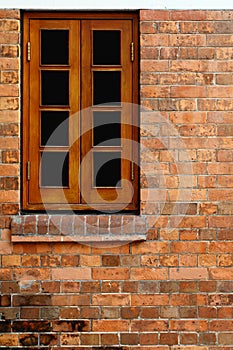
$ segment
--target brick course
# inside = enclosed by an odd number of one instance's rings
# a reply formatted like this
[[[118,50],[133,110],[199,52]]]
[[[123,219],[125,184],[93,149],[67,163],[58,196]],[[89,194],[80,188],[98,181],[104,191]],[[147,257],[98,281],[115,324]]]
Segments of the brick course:
[[[141,105],[145,108],[141,114],[141,215],[82,215],[78,216],[43,214],[20,215],[20,111],[19,107],[20,89],[20,10],[0,10],[0,291],[0,347],[4,349],[60,349],[183,350],[230,350],[233,346],[233,299],[232,295],[233,281],[233,203],[233,141],[233,104],[232,100],[233,86],[233,11],[171,11],[140,10],[141,75],[140,80]],[[148,234],[145,242],[128,242],[144,238]],[[106,243],[110,236],[116,239]]]

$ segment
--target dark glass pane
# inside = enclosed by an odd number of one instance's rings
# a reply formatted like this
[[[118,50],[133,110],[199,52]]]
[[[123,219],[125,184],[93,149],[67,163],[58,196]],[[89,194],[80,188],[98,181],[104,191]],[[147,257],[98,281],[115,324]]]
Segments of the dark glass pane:
[[[58,187],[68,187],[68,153],[66,152],[43,152],[43,154],[41,158],[41,186]]]
[[[41,88],[42,92],[42,105],[68,105],[69,103],[69,72],[67,71],[42,71],[41,74],[42,84]]]
[[[110,103],[114,105],[119,105],[121,98],[120,90],[121,80],[121,72],[115,71],[103,71],[105,72],[99,71],[95,71],[94,74],[94,104],[97,105],[97,104]]]
[[[121,165],[120,152],[114,152],[110,153],[104,152],[94,152],[94,186],[99,187],[120,187],[121,171]]]
[[[68,51],[69,35],[69,31],[67,30],[41,30],[41,64],[68,64]]]
[[[100,111],[102,112],[94,112],[93,118],[94,130],[94,146],[101,144],[101,146],[120,146],[121,144],[121,139],[120,141],[121,133],[120,116],[120,112]]]
[[[110,31],[104,30],[97,30],[93,31],[93,64],[96,65],[119,65],[120,63],[120,31],[108,30]]]
[[[68,131],[68,122],[69,112],[67,111],[42,111],[41,114],[41,145],[43,146],[47,145],[48,146],[68,146],[69,142]]]

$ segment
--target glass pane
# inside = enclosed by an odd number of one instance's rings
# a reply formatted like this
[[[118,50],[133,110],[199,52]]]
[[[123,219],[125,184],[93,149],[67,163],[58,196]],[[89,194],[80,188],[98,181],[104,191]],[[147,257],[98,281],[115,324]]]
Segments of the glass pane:
[[[120,116],[120,112],[102,111],[100,112],[94,112],[93,118],[94,132],[94,146],[101,144],[100,146],[120,146],[121,144],[121,139],[120,141],[121,133]]]
[[[105,152],[94,152],[93,157],[94,155],[94,186],[97,187],[120,187],[121,171],[121,165],[120,152],[113,152],[109,153]]]
[[[41,186],[58,187],[68,187],[68,153],[66,152],[43,152],[43,154],[41,158]]]
[[[120,63],[120,31],[108,30],[110,31],[104,30],[97,30],[93,31],[93,64],[96,65],[119,65]]]
[[[41,30],[41,64],[68,64],[68,51],[69,35],[69,31],[67,30]]]
[[[48,146],[68,146],[69,142],[68,131],[68,124],[69,112],[67,111],[42,111],[41,114],[41,145],[43,146],[47,145]]]
[[[42,98],[42,105],[68,105],[69,103],[69,72],[67,71],[43,71],[41,72],[42,78],[41,76],[42,82],[41,90]]]
[[[115,71],[101,72],[103,71],[95,71],[94,74],[94,104],[97,105],[97,104],[110,103],[113,105],[119,105],[120,103],[121,97],[120,90],[121,72]]]

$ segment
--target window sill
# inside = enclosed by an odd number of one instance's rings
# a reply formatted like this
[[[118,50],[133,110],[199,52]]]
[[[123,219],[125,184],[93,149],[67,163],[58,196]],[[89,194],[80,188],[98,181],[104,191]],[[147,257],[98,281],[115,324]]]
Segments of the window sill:
[[[134,241],[139,241],[146,240],[146,235],[148,228],[147,220],[145,216],[123,215],[47,215],[37,214],[35,215],[31,215],[13,216],[11,222],[11,241],[16,243],[29,242],[65,242],[92,243],[107,243],[111,242],[128,243]]]

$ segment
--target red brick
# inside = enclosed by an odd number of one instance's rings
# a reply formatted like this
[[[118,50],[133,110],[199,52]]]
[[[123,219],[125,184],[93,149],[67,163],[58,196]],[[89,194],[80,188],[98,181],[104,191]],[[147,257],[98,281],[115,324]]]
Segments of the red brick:
[[[152,252],[156,252],[156,254],[160,253],[165,254],[163,253],[168,253],[168,243],[164,242],[139,242],[141,243],[137,243],[132,246],[132,254],[147,254]]]
[[[57,306],[68,306],[85,305],[89,305],[90,303],[90,297],[87,295],[53,295],[52,298],[52,305]]]
[[[186,47],[184,48],[180,48],[180,58],[183,59],[197,59],[198,56],[198,52],[197,48],[188,47],[188,48]]]
[[[200,336],[200,343],[203,344],[208,344],[206,345],[215,344],[216,342],[216,334],[214,333],[201,333]]]
[[[148,46],[157,46],[159,45],[164,46],[168,46],[168,35],[166,34],[142,34],[141,39],[141,45],[145,47]]]
[[[174,333],[160,333],[160,344],[171,345],[179,344],[178,343],[178,334]]]
[[[197,334],[195,333],[190,333],[192,332],[187,333],[183,333],[183,331],[181,335],[180,333],[180,340],[181,344],[191,344],[189,345],[197,344],[198,342]]]
[[[61,334],[60,338],[60,342],[62,346],[73,345],[79,345],[80,343],[80,335],[78,334]]]
[[[154,333],[147,333],[143,334],[140,334],[140,344],[143,345],[154,345],[158,343],[158,334]]]
[[[157,31],[157,27],[158,27],[157,23],[153,21],[154,22],[150,21],[151,22],[147,21],[141,21],[140,24],[140,29],[141,33],[156,33]]]
[[[221,48],[216,48],[216,58],[220,60],[223,60],[232,59],[233,55],[233,51],[232,47],[219,47]],[[223,77],[227,75],[223,74],[220,74],[220,78],[221,76]],[[218,77],[218,76],[219,75],[215,76]]]
[[[205,268],[182,268],[178,269],[174,268],[171,268],[170,275],[171,273],[171,277],[170,278],[174,280],[190,280],[195,279],[200,280],[207,279],[208,275],[207,269]]]
[[[159,317],[159,307],[153,307],[149,306],[151,307],[143,307],[141,310],[141,316],[142,318],[155,319]]]
[[[38,308],[32,307],[34,308],[30,307],[22,307],[21,310],[20,315],[22,320],[23,319],[39,319],[40,317],[40,310],[39,306]]]
[[[28,295],[22,296],[18,295],[14,295],[13,298],[13,306],[46,306],[51,305],[51,297],[48,295]]]
[[[81,344],[84,345],[99,345],[99,335],[97,334],[81,334]]]
[[[3,254],[2,259],[2,265],[3,267],[16,266],[20,266],[21,264],[21,257],[18,255],[14,255],[8,256],[10,255],[4,256]]]
[[[16,346],[17,348],[18,344],[18,335],[16,334],[0,334],[0,346],[4,347],[5,346],[10,346],[8,347]]]
[[[149,10],[151,11],[145,10],[141,10],[140,13],[140,20],[154,20],[152,21],[158,20],[162,21],[165,20],[169,20],[169,11],[165,10]]]
[[[66,307],[62,308],[61,306],[60,311],[60,315],[61,319],[76,319],[80,317],[80,311],[78,307],[68,307],[68,308]]]
[[[170,328],[171,330],[186,331],[206,331],[207,329],[208,324],[206,320],[171,320],[170,323]]]
[[[233,343],[233,334],[231,333],[222,333],[220,334],[219,334],[218,338],[219,344],[226,345],[232,345]]]
[[[57,279],[66,280],[66,279],[70,280],[91,279],[91,269],[89,268],[81,268],[69,267],[66,267],[62,268],[53,268],[52,271],[52,278],[56,280]]]
[[[144,306],[163,305],[167,305],[169,302],[168,296],[166,295],[162,295],[156,294],[152,295],[148,294],[147,295],[141,294],[143,295],[132,295],[131,299],[132,301],[132,305],[135,306],[139,306],[146,305]]]
[[[226,268],[211,268],[210,271],[210,278],[216,280],[225,280],[232,279],[233,274],[233,270],[232,268],[228,268],[224,267]]]
[[[171,20],[175,20],[190,21],[199,21],[206,20],[206,11],[202,10],[181,10],[183,11],[178,10],[175,10],[171,11]]]
[[[138,340],[139,336],[138,333],[121,333],[121,344],[126,345],[138,345]]]
[[[218,177],[218,183],[219,187],[225,187],[232,188],[233,186],[233,176],[231,175],[221,175],[219,176]]]
[[[93,306],[94,305],[105,305],[122,306],[126,306],[130,304],[130,296],[128,295],[123,294],[123,295],[105,294],[104,295],[98,294],[94,294],[92,297]]]
[[[132,331],[147,332],[156,331],[156,332],[160,331],[164,331],[167,330],[168,327],[168,323],[165,321],[159,320],[134,320],[131,322],[132,326]]]
[[[118,334],[114,333],[113,334],[109,333],[105,333],[107,334],[101,334],[101,344],[104,345],[116,345],[117,343],[117,346],[119,342],[118,338]]]
[[[177,86],[175,87],[171,87],[171,97],[176,97],[180,98],[185,97],[205,97],[206,95],[206,89],[205,87],[185,86]]]
[[[129,321],[123,320],[93,320],[92,330],[94,331],[103,332],[117,332],[128,331],[129,327]]]
[[[87,256],[83,255],[79,258],[81,258],[80,265],[83,266],[100,266],[101,264],[101,257],[99,256],[94,255],[90,256],[86,255]],[[74,263],[70,262],[70,266],[74,266]],[[80,263],[77,260],[77,258],[76,256],[76,260],[78,264]]]
[[[179,52],[177,48],[173,48],[167,47],[165,48],[161,48],[160,53],[160,59],[169,60],[174,60],[178,59]],[[173,77],[176,81],[177,81],[177,77],[175,76]],[[162,80],[160,76],[160,83],[162,83]],[[169,78],[167,77],[167,84]],[[170,79],[172,79],[172,77],[171,76]]]
[[[217,217],[210,217],[209,220],[209,227],[220,228],[220,227],[225,228],[232,227],[233,223],[233,217],[219,216],[215,216]],[[228,195],[227,200],[229,200],[229,196]]]
[[[176,253],[184,253],[182,252],[191,253],[205,253],[206,251],[206,243],[204,242],[172,242],[171,245],[171,252]]]
[[[232,331],[232,321],[230,320],[212,320],[214,321],[210,321],[209,328],[212,331],[222,332],[223,331]]]
[[[87,293],[93,292],[91,293],[96,292],[100,292],[101,287],[99,282],[87,282],[83,281],[81,285],[81,292],[85,293],[89,292]]]
[[[207,35],[207,46],[231,46],[232,40],[232,35],[227,34],[223,35],[211,34],[212,35]]]
[[[20,345],[23,346],[33,346],[38,345],[38,335],[34,334],[21,334],[19,337]]]
[[[93,268],[92,272],[93,276],[92,275],[93,279],[116,280],[121,280],[128,279],[129,277],[129,269],[127,268]]]
[[[59,293],[60,289],[60,283],[58,282],[53,281],[50,281],[46,282],[42,282],[42,286],[41,287],[43,291],[43,292],[48,293]]]
[[[215,307],[199,307],[198,312],[199,317],[202,318],[216,318],[217,311]]]
[[[168,278],[168,269],[166,268],[158,269],[160,268],[132,268],[131,271],[131,279],[134,280],[163,280]]]
[[[13,10],[1,9],[0,12],[0,18],[4,18],[4,19],[8,18],[13,19],[20,19],[20,11],[18,10]]]
[[[80,284],[81,283],[77,282],[71,281],[73,282],[62,282],[61,284],[61,288],[63,293],[76,293],[80,291]]]
[[[102,256],[102,265],[105,266],[119,266],[120,264],[120,257],[116,255],[106,255]]]
[[[55,332],[78,332],[76,331],[83,332],[88,331],[90,330],[90,326],[89,321],[77,320],[67,321],[53,321],[52,324],[52,330]]]

